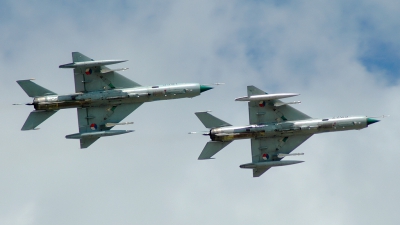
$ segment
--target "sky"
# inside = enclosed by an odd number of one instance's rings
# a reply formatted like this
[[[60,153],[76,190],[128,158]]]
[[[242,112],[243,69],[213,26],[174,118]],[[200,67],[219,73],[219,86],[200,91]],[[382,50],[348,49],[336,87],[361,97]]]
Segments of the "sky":
[[[400,28],[400,2],[395,0],[333,1],[324,0],[240,1],[185,1],[179,0],[155,1],[16,1],[2,0],[0,4],[0,75],[2,128],[0,138],[0,225],[93,224],[372,224],[398,224],[400,203],[399,152],[400,141],[398,137],[399,117]],[[15,81],[20,79],[35,78],[38,84],[60,94],[74,93],[72,69],[58,69],[59,65],[72,62],[72,51],[78,51],[94,59],[126,59],[130,61],[110,68],[130,67],[123,75],[143,85],[194,82],[205,84],[220,82],[226,83],[195,98],[146,103],[122,121],[135,123],[126,128],[136,132],[117,136],[102,138],[87,149],[79,149],[79,141],[65,139],[65,135],[78,132],[76,109],[61,110],[39,126],[40,131],[20,131],[32,107],[11,104],[32,102]],[[245,125],[249,122],[247,104],[233,101],[237,97],[246,96],[246,85],[253,85],[269,93],[292,92],[302,94],[289,100],[302,101],[296,108],[315,118],[352,115],[391,116],[363,130],[314,135],[293,152],[306,154],[295,158],[305,163],[271,169],[259,178],[253,178],[250,170],[240,169],[238,165],[251,162],[250,140],[236,141],[215,155],[216,159],[199,161],[197,158],[209,138],[199,135],[188,135],[189,131],[205,130],[193,112],[212,109],[212,114],[234,125]]]

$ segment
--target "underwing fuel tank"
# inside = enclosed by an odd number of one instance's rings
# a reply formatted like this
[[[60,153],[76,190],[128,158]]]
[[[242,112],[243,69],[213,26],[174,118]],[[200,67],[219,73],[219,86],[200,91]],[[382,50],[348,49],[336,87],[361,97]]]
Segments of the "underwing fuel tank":
[[[132,132],[135,130],[107,130],[105,131],[96,131],[92,132],[78,133],[67,135],[66,136],[67,139],[74,139],[91,138],[98,138],[106,136],[111,136],[123,134]]]
[[[128,60],[97,60],[95,61],[91,61],[77,62],[60,65],[59,68],[70,68],[87,67],[104,66],[114,64],[125,62]]]
[[[257,95],[241,97],[240,98],[236,98],[235,101],[265,101],[279,99],[291,97],[300,95],[296,93],[279,93],[277,94],[273,94]]]
[[[304,162],[305,161],[290,160],[287,160],[283,161],[275,161],[261,162],[244,164],[240,165],[240,168],[250,169],[261,168],[271,167],[284,166],[291,165]]]

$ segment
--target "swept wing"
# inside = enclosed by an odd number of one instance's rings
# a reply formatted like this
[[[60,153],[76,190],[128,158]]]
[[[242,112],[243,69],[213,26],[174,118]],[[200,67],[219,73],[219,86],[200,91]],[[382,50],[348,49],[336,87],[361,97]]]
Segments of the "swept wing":
[[[123,60],[106,60],[96,61],[78,52],[73,52],[72,55],[73,63],[69,64],[61,65],[60,68],[74,68],[75,92],[86,92],[103,90],[107,89],[124,88],[131,88],[136,87],[141,85],[127,78],[116,72],[116,71],[123,70],[126,68],[113,70],[103,65],[115,64],[116,63],[123,62]],[[96,63],[89,63],[94,62]]]
[[[107,127],[106,124],[109,123],[118,123],[139,107],[143,103],[137,103],[133,104],[129,104],[123,105],[98,107],[88,108],[79,108],[77,109],[79,129],[79,133],[87,133],[91,132],[104,131],[112,129],[114,127]],[[80,139],[80,148],[86,148],[100,138],[98,137],[84,137]]]
[[[274,100],[264,101],[248,101],[249,115],[249,124],[264,124],[273,122],[277,122],[289,120],[300,120],[308,119],[312,118],[288,105],[282,105],[278,107],[274,106],[280,104],[278,103],[284,104],[282,101],[275,99]],[[253,86],[248,86],[247,88],[248,96],[259,95],[267,94],[265,92]]]
[[[269,138],[255,139],[251,139],[251,143],[252,163],[256,164],[262,162],[281,161],[279,160],[283,159],[278,157],[279,154],[288,154],[291,152],[305,141],[313,135],[297,135],[299,136],[281,137]],[[257,167],[253,169],[253,177],[259,177],[271,167]]]

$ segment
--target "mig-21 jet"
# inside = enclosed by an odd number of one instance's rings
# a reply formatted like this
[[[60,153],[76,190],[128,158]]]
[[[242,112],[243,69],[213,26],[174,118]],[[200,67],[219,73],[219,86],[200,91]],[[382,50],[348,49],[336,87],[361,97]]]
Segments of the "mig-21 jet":
[[[371,124],[378,122],[380,120],[363,116],[349,116],[318,119],[314,119],[288,105],[291,104],[301,103],[297,101],[283,103],[280,99],[299,95],[294,93],[268,94],[261,90],[253,86],[247,86],[247,96],[235,99],[237,101],[248,101],[249,117],[249,121],[250,125],[244,126],[233,126],[226,122],[215,117],[207,112],[199,112],[195,113],[205,127],[210,129],[208,133],[202,134],[210,136],[211,141],[206,144],[198,159],[200,160],[209,159],[214,155],[233,141],[241,139],[251,139],[251,150],[252,162],[246,164],[240,165],[240,168],[253,169],[253,177],[258,177],[272,167],[283,166],[304,162],[296,160],[281,160],[287,156],[302,155],[303,153],[290,153],[314,134],[329,132],[351,130],[359,130],[367,127]]]
[[[159,100],[166,100],[182,98],[192,98],[197,96],[203,92],[212,89],[212,87],[195,83],[187,83],[151,86],[143,86],[121,75],[116,71],[122,71],[128,68],[115,69],[111,69],[105,66],[128,61],[126,60],[94,60],[78,52],[72,52],[72,58],[73,62],[65,65],[60,65],[59,68],[72,68],[74,73],[75,89],[75,94],[59,95],[29,80],[18,80],[17,82],[29,97],[33,97],[33,102],[26,105],[33,105],[35,110],[31,112],[21,130],[33,130],[39,125],[59,110],[69,108],[77,108],[79,133],[71,134],[66,136],[67,139],[80,139],[80,147],[85,149],[101,137],[117,135],[131,132],[134,130],[110,130],[117,125],[123,125],[131,123],[119,123],[122,120],[144,103]]]

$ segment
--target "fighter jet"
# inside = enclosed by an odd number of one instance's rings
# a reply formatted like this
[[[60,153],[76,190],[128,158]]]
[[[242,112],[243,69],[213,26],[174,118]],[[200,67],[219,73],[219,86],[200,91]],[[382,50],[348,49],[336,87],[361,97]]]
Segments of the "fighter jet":
[[[128,68],[114,69],[110,69],[105,65],[109,65],[128,61],[126,60],[94,60],[78,52],[73,52],[72,57],[73,63],[62,65],[58,68],[72,68],[74,73],[75,87],[75,94],[59,95],[29,80],[18,80],[17,82],[29,97],[33,97],[33,102],[26,105],[33,105],[35,110],[31,112],[21,130],[33,130],[39,125],[59,110],[69,108],[77,108],[79,133],[71,134],[66,136],[67,139],[80,139],[80,148],[87,148],[93,143],[101,137],[117,135],[131,132],[134,130],[111,130],[114,126],[119,125],[131,124],[131,122],[119,123],[123,119],[144,103],[159,100],[166,100],[182,98],[192,98],[197,96],[203,92],[212,89],[212,87],[195,83],[189,83],[147,86],[143,86],[127,78],[116,72],[125,70]]]
[[[290,153],[314,134],[337,131],[358,130],[365,128],[379,120],[362,116],[349,116],[314,119],[288,105],[291,104],[301,103],[297,101],[283,103],[280,99],[300,95],[295,93],[290,93],[268,94],[261,90],[253,86],[248,86],[247,89],[248,96],[237,98],[236,101],[248,101],[249,121],[250,125],[244,126],[234,126],[222,120],[215,117],[208,112],[197,112],[195,113],[205,127],[210,129],[209,132],[203,134],[209,136],[211,140],[206,145],[198,158],[200,160],[209,159],[222,149],[235,140],[244,139],[251,139],[251,150],[252,162],[246,164],[240,165],[240,168],[253,169],[253,177],[259,177],[272,167],[291,165],[303,162],[295,160],[281,160],[287,156],[302,155],[303,153]]]

